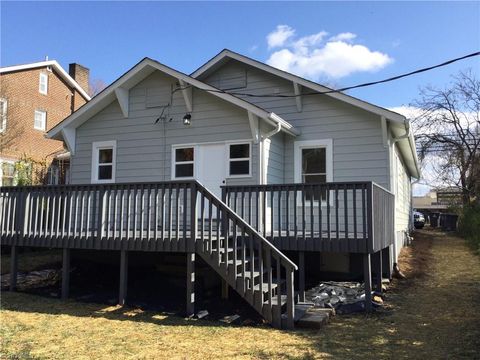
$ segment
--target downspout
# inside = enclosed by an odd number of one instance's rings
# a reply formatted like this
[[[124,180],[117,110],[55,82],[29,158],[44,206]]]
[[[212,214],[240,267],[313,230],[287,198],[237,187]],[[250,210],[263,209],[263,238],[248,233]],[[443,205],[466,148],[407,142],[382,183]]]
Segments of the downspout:
[[[268,139],[269,138],[278,133],[281,131],[282,127],[281,123],[278,122],[276,128],[273,130],[262,136],[262,140]]]

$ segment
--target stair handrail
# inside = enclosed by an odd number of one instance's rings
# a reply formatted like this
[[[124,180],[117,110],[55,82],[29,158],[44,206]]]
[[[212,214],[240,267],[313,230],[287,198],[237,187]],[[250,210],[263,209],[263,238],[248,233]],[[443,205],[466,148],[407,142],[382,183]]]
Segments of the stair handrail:
[[[293,262],[270,242],[255,229],[245,220],[235,212],[225,203],[213,193],[203,185],[196,180],[194,182],[197,187],[197,192],[204,192],[213,198],[213,202],[232,217],[243,226],[247,228],[251,232],[267,246],[282,260],[290,266],[293,270],[298,270],[298,266]]]

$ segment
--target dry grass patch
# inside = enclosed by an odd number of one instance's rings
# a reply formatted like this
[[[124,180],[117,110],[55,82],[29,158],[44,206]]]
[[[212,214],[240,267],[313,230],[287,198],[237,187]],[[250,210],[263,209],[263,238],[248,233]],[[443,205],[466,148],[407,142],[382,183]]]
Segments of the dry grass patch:
[[[336,317],[332,323],[320,331],[278,331],[265,326],[251,327],[231,327],[207,320],[190,321],[168,314],[92,304],[69,302],[18,293],[3,293],[1,315],[2,358],[79,359],[215,359],[219,358],[260,359],[372,359],[446,359],[472,359],[480,357],[480,259],[469,251],[462,239],[434,232],[422,231],[417,233],[414,245],[402,253],[401,267],[410,279],[396,283],[387,294],[388,310],[367,316],[363,314]]]

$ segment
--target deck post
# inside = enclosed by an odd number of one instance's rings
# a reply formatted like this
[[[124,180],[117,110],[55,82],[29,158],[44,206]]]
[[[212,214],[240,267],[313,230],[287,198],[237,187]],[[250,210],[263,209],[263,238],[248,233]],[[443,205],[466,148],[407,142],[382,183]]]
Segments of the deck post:
[[[363,255],[364,280],[365,284],[365,308],[367,312],[371,312],[372,308],[372,299],[371,292],[372,286],[371,261],[371,257],[369,253],[367,253]]]
[[[127,250],[121,250],[120,253],[120,274],[119,295],[119,299],[118,304],[122,306],[126,304],[127,291],[128,277],[128,254]]]
[[[18,250],[16,245],[12,245],[11,247],[10,268],[10,291],[15,291],[17,286],[18,265]]]
[[[229,295],[229,287],[228,283],[225,279],[221,279],[221,284],[222,282],[221,289],[222,287],[221,298],[224,299],[228,299]]]
[[[298,267],[299,275],[299,301],[304,303],[305,299],[305,252],[300,250],[299,255],[299,263]]]
[[[382,263],[382,250],[379,250],[378,252],[374,254],[375,260],[375,264],[376,284],[376,291],[382,293],[382,280],[383,276]]]
[[[194,314],[195,310],[194,306],[195,302],[195,252],[187,252],[187,272],[186,291],[186,315],[189,316]]]
[[[68,298],[69,294],[70,272],[70,249],[68,248],[63,248],[62,279],[61,296],[62,300],[66,300]]]
[[[385,273],[388,279],[392,280],[393,261],[392,262],[393,257],[392,254],[393,250],[393,246],[391,245],[390,244],[387,248],[383,249],[383,252],[386,253],[385,257],[387,260],[386,267],[384,270]]]

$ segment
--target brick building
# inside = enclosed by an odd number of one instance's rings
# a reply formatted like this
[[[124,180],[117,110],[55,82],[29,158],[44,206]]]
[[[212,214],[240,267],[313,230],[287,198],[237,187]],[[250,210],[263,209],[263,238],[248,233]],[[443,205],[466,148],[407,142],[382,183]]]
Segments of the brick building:
[[[14,185],[19,181],[20,171],[31,173],[36,182],[57,184],[68,182],[69,170],[69,154],[64,150],[63,142],[45,138],[45,133],[89,100],[89,70],[78,64],[70,64],[68,73],[54,60],[0,68],[0,186]],[[18,160],[26,160],[19,164]]]

